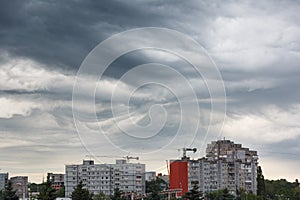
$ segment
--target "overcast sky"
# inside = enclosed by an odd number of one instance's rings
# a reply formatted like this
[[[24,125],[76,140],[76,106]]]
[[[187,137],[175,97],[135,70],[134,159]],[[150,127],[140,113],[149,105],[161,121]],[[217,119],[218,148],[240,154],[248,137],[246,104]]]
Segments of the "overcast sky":
[[[40,182],[47,172],[64,172],[64,164],[81,163],[87,154],[98,155],[98,162],[111,162],[125,155],[140,156],[140,162],[147,163],[147,170],[166,172],[165,160],[179,158],[182,153],[177,151],[184,146],[198,148],[199,152],[191,156],[195,158],[204,156],[205,147],[207,143],[224,137],[251,149],[258,151],[260,164],[266,177],[270,179],[283,178],[293,181],[300,176],[300,65],[300,3],[296,1],[161,1],[94,1],[90,0],[64,1],[17,1],[13,0],[0,2],[0,139],[0,172],[9,172],[11,176],[18,175],[28,175],[31,181]],[[151,49],[131,52],[116,59],[107,69],[101,80],[92,72],[81,73],[78,95],[79,101],[72,110],[72,92],[77,73],[86,56],[101,42],[113,35],[127,30],[144,27],[160,27],[179,31],[202,45],[217,67],[222,77],[226,93],[227,105],[226,113],[217,106],[213,112],[219,118],[211,125],[207,125],[210,114],[210,92],[205,86],[205,79],[197,73],[190,64],[178,56],[167,52]],[[146,44],[152,42],[151,38],[139,33],[135,39]],[[73,117],[73,111],[80,114],[83,123],[76,126]],[[132,45],[126,40],[111,47],[117,49]],[[95,91],[95,104],[91,110],[89,91]],[[183,52],[189,51],[188,47],[171,43]],[[136,88],[143,80],[155,83]],[[95,108],[97,120],[88,120],[94,113],[89,112]],[[111,94],[116,88],[116,95],[111,108]],[[157,62],[163,65],[147,65],[140,68],[135,66]],[[163,38],[158,34],[158,39],[167,44],[169,38]],[[200,127],[194,135],[193,128],[198,121]],[[133,72],[126,79],[120,80],[126,72]],[[200,113],[195,110],[193,106],[196,101],[199,105]],[[126,129],[129,135],[120,133],[120,129]],[[177,134],[180,124],[183,119],[181,133]],[[178,98],[185,103],[179,105]],[[153,132],[160,133],[153,138]],[[195,93],[190,93],[190,85]],[[223,113],[227,117],[223,123]],[[184,86],[186,79],[190,84]],[[218,130],[223,125],[223,131]],[[162,121],[164,126],[160,127]]]

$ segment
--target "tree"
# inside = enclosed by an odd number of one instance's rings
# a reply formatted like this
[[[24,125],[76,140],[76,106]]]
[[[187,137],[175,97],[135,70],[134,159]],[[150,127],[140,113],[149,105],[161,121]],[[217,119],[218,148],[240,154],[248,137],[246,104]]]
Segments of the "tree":
[[[243,188],[239,188],[241,189],[236,189],[236,200],[242,200],[246,199],[246,190]]]
[[[245,200],[258,200],[259,198],[260,197],[252,193],[248,193],[246,196]]]
[[[160,198],[160,193],[163,189],[161,185],[166,185],[165,181],[160,178],[157,177],[155,180],[147,181],[146,182],[146,193],[149,194],[146,199],[153,200],[159,200]]]
[[[231,200],[235,199],[234,196],[231,194],[229,192],[227,188],[223,189],[225,190],[217,190],[210,193],[206,194],[206,197],[210,200]],[[238,198],[237,198],[236,199],[240,199]]]
[[[2,192],[1,199],[2,200],[2,199],[5,200],[19,200],[19,198],[16,194],[16,191],[14,191],[12,185],[11,181],[10,180],[5,188],[4,192]]]
[[[83,184],[81,181],[74,190],[71,195],[72,200],[90,200],[94,199],[92,198],[93,196],[88,190],[83,188]]]
[[[186,192],[184,196],[183,197],[183,198],[191,200],[197,200],[204,199],[203,194],[200,190],[199,192],[199,188],[197,180],[196,182],[192,182],[193,188],[188,192]]]
[[[299,186],[295,188],[294,187],[293,195],[293,199],[296,200],[300,200],[300,187]]]
[[[0,200],[3,200],[3,192],[4,191],[0,190]]]
[[[109,200],[110,198],[103,193],[101,191],[100,193],[94,196],[93,199],[96,200]]]
[[[37,194],[34,195],[33,193],[38,193],[39,191],[39,189],[42,184],[30,183],[29,184],[29,190],[30,200],[34,200],[37,199]]]
[[[298,179],[295,179],[295,180],[294,184],[296,188],[300,186]]]
[[[56,194],[56,190],[50,185],[52,185],[50,180],[47,180],[47,182],[45,182],[40,185],[39,194],[37,197],[38,200],[55,200],[57,196]]]
[[[266,191],[266,196],[271,199],[286,199],[299,200],[300,198],[300,190],[298,186],[297,182],[288,182],[288,181],[284,179],[279,179],[281,180],[267,180],[265,181]]]
[[[260,196],[264,197],[265,195],[265,181],[264,176],[262,172],[261,166],[258,166],[257,171],[257,195]]]
[[[222,195],[224,200],[229,200],[234,199],[234,196],[231,194],[230,194],[228,189],[226,187],[223,191],[223,195]]]
[[[117,187],[114,189],[114,194],[111,198],[111,200],[124,200],[126,199],[122,197],[122,193],[120,189]]]
[[[209,200],[219,200],[223,198],[223,190],[215,190],[217,191],[210,192],[205,195]]]
[[[59,197],[65,197],[65,187],[64,186],[58,190],[56,190],[56,196]]]

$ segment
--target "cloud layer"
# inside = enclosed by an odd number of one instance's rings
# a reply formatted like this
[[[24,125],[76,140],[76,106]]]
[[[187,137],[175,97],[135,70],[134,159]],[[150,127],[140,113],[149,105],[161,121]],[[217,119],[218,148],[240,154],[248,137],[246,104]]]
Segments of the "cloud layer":
[[[166,52],[150,50],[132,52],[114,61],[105,73],[104,79],[92,82],[95,78],[94,74],[86,74],[81,81],[85,83],[80,88],[81,106],[73,108],[87,119],[94,114],[89,111],[94,108],[98,121],[88,120],[82,126],[90,135],[90,148],[97,154],[103,155],[103,149],[108,148],[112,159],[128,154],[109,143],[105,138],[95,141],[95,135],[99,137],[99,122],[110,135],[111,139],[132,152],[147,151],[147,149],[164,147],[158,155],[141,155],[141,162],[147,163],[149,170],[156,169],[164,171],[164,160],[179,157],[178,149],[186,145],[197,146],[200,151],[195,157],[203,156],[205,144],[212,140],[224,137],[242,143],[246,146],[259,151],[261,162],[268,178],[285,177],[292,180],[300,176],[298,169],[300,150],[299,142],[300,136],[299,116],[300,112],[299,78],[300,74],[300,27],[299,14],[300,4],[296,1],[225,2],[221,1],[191,1],[187,2],[155,1],[144,2],[136,1],[74,1],[70,2],[25,0],[0,2],[0,101],[1,105],[0,120],[1,133],[0,156],[1,171],[9,171],[13,174],[30,174],[31,181],[42,181],[42,175],[49,171],[64,171],[64,164],[81,162],[87,153],[77,132],[73,119],[72,106],[72,92],[77,70],[88,53],[100,42],[114,34],[134,28],[154,26],[173,29],[189,35],[203,46],[219,68],[225,85],[227,96],[227,111],[222,136],[217,132],[204,138],[205,125],[209,122],[209,93],[202,78],[197,76],[190,65],[175,55]],[[150,69],[136,75],[137,79],[118,82],[119,78],[136,66],[150,62],[168,65],[180,71],[191,83],[197,91],[197,100],[200,104],[201,122],[204,128],[200,130],[193,144],[187,144],[189,135],[179,135],[172,145],[166,146],[166,141],[173,137],[179,126],[174,121],[178,120],[178,102],[168,89],[158,86],[142,87],[134,93],[128,104],[123,104],[135,84],[135,80],[151,79],[168,81],[179,88],[181,97],[185,97],[186,88],[172,75]],[[161,121],[163,114],[159,108],[154,108],[153,113],[147,113],[154,104],[162,105],[170,114],[163,135],[156,144],[150,143],[142,146],[130,140],[120,140],[118,128],[114,126],[115,123],[110,103],[111,91],[117,87],[118,92],[115,104],[118,115],[117,119],[126,126],[132,120],[141,126],[146,126],[153,120]],[[95,108],[87,103],[86,91],[96,91]],[[292,173],[287,173],[283,163],[289,163]],[[192,124],[199,116],[191,115],[187,117]],[[212,124],[211,130],[215,130],[223,124]],[[114,162],[110,158],[98,158],[104,162]],[[127,119],[128,111],[132,118]],[[185,100],[189,104],[189,95]],[[216,110],[216,115],[222,115]],[[270,167],[276,164],[276,168]]]

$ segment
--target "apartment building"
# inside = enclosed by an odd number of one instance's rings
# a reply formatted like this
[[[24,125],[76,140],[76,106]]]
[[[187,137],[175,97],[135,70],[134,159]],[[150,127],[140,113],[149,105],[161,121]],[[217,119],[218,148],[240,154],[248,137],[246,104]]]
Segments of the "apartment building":
[[[258,157],[257,152],[244,147],[240,144],[236,144],[229,140],[224,140],[213,141],[212,143],[207,145],[206,154],[206,158],[208,162],[213,163],[216,169],[216,172],[214,177],[217,181],[217,188],[226,188],[233,193],[235,193],[236,189],[242,188],[249,192],[256,194],[257,190],[257,180],[256,182],[257,173]]]
[[[180,185],[184,192],[193,188],[193,182],[197,182],[199,185],[199,190],[205,193],[227,188],[231,194],[235,195],[237,189],[243,188],[248,192],[256,194],[257,190],[257,180],[256,182],[258,160],[257,151],[249,150],[249,148],[245,148],[240,144],[236,144],[229,140],[217,140],[207,145],[206,152],[206,157],[195,160],[191,160],[188,158],[175,161],[171,161],[171,183],[170,187],[177,190]],[[183,176],[185,171],[187,171],[187,179]],[[176,165],[180,165],[181,168],[176,169]],[[187,169],[184,168],[185,164]],[[175,177],[180,176],[182,177]]]
[[[77,165],[66,165],[65,170],[65,189],[66,197],[70,197],[76,186],[82,181],[84,187],[94,194],[99,194],[97,193],[102,192],[107,195],[113,195],[114,189],[117,188],[124,192],[134,192],[138,194],[145,194],[145,164],[135,163],[128,163],[127,160],[116,160],[116,164],[95,164],[93,160],[83,160],[83,164]]]

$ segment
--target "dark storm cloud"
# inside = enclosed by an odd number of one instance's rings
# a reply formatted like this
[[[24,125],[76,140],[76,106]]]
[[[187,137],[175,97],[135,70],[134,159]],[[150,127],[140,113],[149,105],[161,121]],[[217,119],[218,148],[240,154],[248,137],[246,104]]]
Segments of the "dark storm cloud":
[[[81,144],[76,134],[72,116],[72,88],[77,70],[85,57],[97,44],[113,34],[133,28],[152,26],[174,29],[190,36],[205,47],[215,61],[221,72],[227,92],[228,102],[228,118],[225,124],[224,135],[230,139],[262,151],[261,156],[266,155],[278,160],[285,158],[295,159],[294,153],[299,153],[299,119],[300,105],[299,83],[300,71],[299,65],[300,33],[299,1],[261,1],[257,2],[229,1],[122,1],[94,1],[90,0],[60,1],[10,0],[12,1],[0,1],[0,102],[2,106],[0,120],[2,146],[0,146],[0,156],[7,158],[10,153],[10,161],[20,159],[21,165],[28,164],[28,169],[33,167],[30,163],[45,157],[49,160],[53,158],[60,159],[55,165],[61,165],[67,160],[81,160],[72,152],[77,152]],[[197,79],[193,71],[189,71],[189,66],[182,60],[168,60],[166,55],[160,57],[145,51],[141,52],[136,51],[118,58],[105,73],[112,78],[107,80],[106,88],[101,88],[96,99],[96,116],[110,127],[112,115],[107,91],[113,88],[114,79],[120,78],[123,74],[137,65],[153,62],[169,65],[179,69],[186,77]],[[137,98],[130,102],[132,107],[142,113],[145,104],[154,102],[156,91],[149,88],[150,99]],[[169,79],[176,83],[171,77],[158,71],[144,74],[139,74],[139,78],[152,77],[156,80]],[[95,88],[87,76],[84,81],[87,85],[82,88],[82,105],[86,107],[84,92]],[[196,82],[199,86],[199,101],[208,96],[201,90],[202,83]],[[170,124],[165,136],[171,135],[178,129]],[[92,124],[88,124],[86,131],[90,129],[99,130]],[[77,109],[88,116],[87,109],[83,107]],[[27,158],[19,158],[19,154],[23,149]],[[132,83],[127,83],[123,93],[127,92]],[[217,133],[207,138],[214,140],[218,137]],[[124,146],[142,146],[128,142]],[[8,165],[13,169],[21,171],[12,165]],[[286,152],[287,156],[275,152]],[[177,99],[168,99],[171,103]],[[162,139],[159,145],[164,146]],[[59,155],[54,155],[57,149]]]
[[[83,59],[85,54],[93,47],[93,43],[97,40],[92,34],[91,25],[91,20],[95,19],[92,12],[89,20],[87,20],[83,13],[77,11],[81,7],[77,2],[72,3],[60,4],[54,1],[51,2],[43,1],[36,2],[32,1],[7,1],[2,3],[1,8],[6,12],[2,12],[1,21],[1,48],[9,51],[12,56],[22,56],[29,57],[41,62],[54,65],[65,66],[69,68],[77,68],[79,63]],[[102,39],[103,35],[100,35],[98,39]]]
[[[31,58],[43,63],[70,69],[75,68],[76,70],[86,55],[93,47],[104,39],[112,34],[132,28],[144,26],[159,26],[163,19],[156,15],[154,11],[148,10],[147,7],[130,4],[120,1],[32,1],[28,0],[24,1],[2,1],[0,7],[0,48],[8,52],[13,56],[22,56]]]

